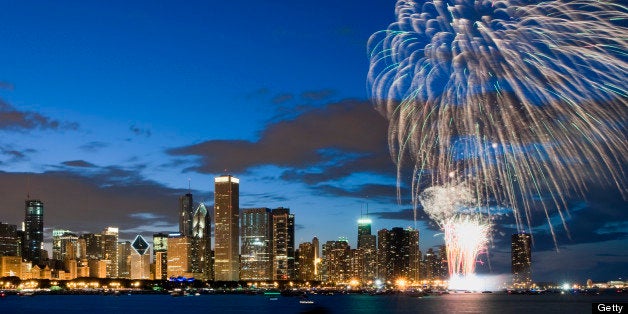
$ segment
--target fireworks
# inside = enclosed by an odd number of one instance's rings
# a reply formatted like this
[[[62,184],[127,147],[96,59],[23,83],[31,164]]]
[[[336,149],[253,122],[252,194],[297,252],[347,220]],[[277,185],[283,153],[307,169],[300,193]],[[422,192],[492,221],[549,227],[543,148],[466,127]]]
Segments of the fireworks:
[[[549,219],[550,206],[562,216],[566,209],[565,195],[571,191],[584,192],[588,179],[596,179],[614,184],[625,194],[626,188],[624,168],[628,149],[625,133],[627,110],[627,61],[626,24],[628,9],[610,1],[492,1],[452,0],[420,2],[398,1],[396,7],[397,21],[386,30],[373,34],[368,44],[371,63],[368,77],[373,98],[379,110],[390,120],[389,143],[392,155],[400,170],[404,163],[415,164],[412,185],[415,200],[424,185],[442,186],[454,178],[467,181],[478,198],[513,207],[517,224],[521,224],[531,208],[531,196],[543,196],[550,200],[543,205]]]
[[[374,34],[367,43],[370,62],[368,78],[372,96],[377,107],[389,120],[389,144],[392,156],[398,167],[398,181],[404,164],[413,165],[412,190],[416,209],[420,193],[426,185],[447,190],[462,183],[476,207],[494,203],[511,207],[518,226],[529,225],[533,198],[541,199],[550,230],[555,234],[549,217],[557,213],[562,219],[567,209],[565,197],[570,193],[583,193],[590,179],[614,185],[626,196],[625,166],[628,147],[625,130],[628,115],[627,32],[628,8],[613,1],[458,0],[438,1],[398,1],[396,5],[397,20],[388,29]],[[448,249],[460,238],[460,224],[435,217],[450,239]],[[476,217],[463,223],[480,228]],[[434,210],[423,204],[425,211],[444,213],[441,209]],[[440,204],[452,211],[457,204]]]

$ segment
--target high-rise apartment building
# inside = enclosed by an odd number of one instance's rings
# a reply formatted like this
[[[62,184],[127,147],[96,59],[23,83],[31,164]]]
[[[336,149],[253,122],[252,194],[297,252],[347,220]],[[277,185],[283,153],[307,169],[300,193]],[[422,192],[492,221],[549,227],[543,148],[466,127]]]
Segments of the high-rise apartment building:
[[[309,242],[299,243],[298,267],[297,268],[297,278],[300,280],[310,281],[313,280],[317,280],[315,273],[316,257],[315,249],[313,243]]]
[[[168,234],[164,233],[157,233],[153,235],[153,260],[155,264],[155,279],[168,279],[167,268],[167,252]]]
[[[241,280],[270,280],[272,276],[271,239],[272,232],[271,227],[271,213],[269,208],[251,208],[242,210],[240,214],[241,224],[240,228],[241,232],[241,270],[240,274]]]
[[[106,269],[106,273],[108,278],[118,278],[118,266],[117,249],[119,228],[115,227],[107,227],[102,234],[102,259],[107,263]]]
[[[322,249],[323,253],[322,263],[323,265],[323,282],[332,283],[336,284],[341,283],[348,283],[350,279],[350,271],[349,267],[350,257],[350,248],[348,242],[345,240],[341,240],[337,241],[328,241],[324,244]]]
[[[204,280],[208,280],[212,279],[211,237],[211,217],[204,203],[200,203],[194,211],[192,221],[191,245],[190,270],[194,275],[196,277]]]
[[[513,281],[513,285],[519,287],[526,288],[530,286],[532,282],[531,271],[531,235],[524,233],[518,233],[511,236],[511,266]]]
[[[410,228],[406,229],[397,227],[390,230],[383,229],[378,232],[378,277],[383,280],[394,281],[401,279],[415,281],[419,280],[419,267],[420,263],[419,244],[419,232]]]
[[[6,223],[0,223],[0,256],[20,256],[21,250],[21,242],[18,237],[17,226]]]
[[[188,193],[179,197],[179,233],[184,236],[191,236],[192,232],[193,216],[194,207],[193,209],[193,195],[190,193]]]
[[[22,257],[34,263],[32,264],[42,264],[42,254],[44,222],[44,206],[43,202],[39,200],[30,199],[25,201],[25,240],[23,244],[23,253]]]
[[[215,203],[214,207],[215,215],[215,241],[214,276],[216,281],[238,281],[240,269],[239,256],[239,181],[240,180],[230,175],[226,175],[215,178]]]
[[[62,248],[61,241],[61,236],[66,233],[71,233],[71,231],[70,230],[60,229],[53,229],[52,234],[52,258],[55,260],[63,260],[61,257],[61,252]]]
[[[295,278],[295,257],[294,234],[294,215],[290,213],[290,209],[281,207],[271,210],[272,234],[271,250],[273,263],[272,270],[273,271],[272,278],[274,280],[291,280]]]

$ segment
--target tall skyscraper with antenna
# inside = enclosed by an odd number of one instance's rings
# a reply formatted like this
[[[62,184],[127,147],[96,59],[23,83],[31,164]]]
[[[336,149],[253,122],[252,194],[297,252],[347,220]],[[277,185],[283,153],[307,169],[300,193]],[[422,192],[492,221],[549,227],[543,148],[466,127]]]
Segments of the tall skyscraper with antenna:
[[[215,247],[214,270],[214,276],[216,281],[238,281],[240,268],[239,255],[239,179],[229,175],[225,175],[215,178]]]

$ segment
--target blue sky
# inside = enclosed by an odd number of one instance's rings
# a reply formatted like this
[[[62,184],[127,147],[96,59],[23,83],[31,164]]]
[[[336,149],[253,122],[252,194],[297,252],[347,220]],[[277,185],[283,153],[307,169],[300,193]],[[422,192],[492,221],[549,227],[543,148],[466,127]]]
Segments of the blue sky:
[[[388,154],[386,120],[375,111],[367,98],[366,76],[369,67],[365,44],[372,33],[386,28],[394,19],[394,1],[242,1],[238,2],[176,1],[95,2],[0,1],[0,41],[0,221],[19,224],[23,218],[23,200],[28,192],[46,202],[46,229],[65,228],[79,232],[97,232],[110,225],[120,226],[123,238],[132,239],[138,232],[148,238],[154,232],[176,230],[177,197],[186,191],[189,178],[196,201],[213,202],[213,177],[228,172],[240,178],[241,207],[289,207],[296,216],[298,243],[318,236],[322,242],[346,235],[355,246],[359,214],[368,207],[375,229],[414,225],[421,231],[421,250],[443,243],[436,227],[421,212],[416,226],[412,218],[408,189],[402,185],[402,203],[396,201],[396,170]],[[626,202],[617,191],[585,200],[577,197],[571,201],[583,208],[575,212],[570,239],[565,231],[559,236],[562,256],[547,237],[544,216],[535,217],[534,224],[539,230],[535,246],[542,263],[537,272],[541,279],[583,279],[603,264],[607,270],[596,275],[603,280],[625,276],[628,218],[625,212]],[[491,249],[493,272],[509,272],[509,217],[503,216]],[[589,256],[572,272],[556,273],[562,260],[571,260],[575,256]],[[591,226],[576,219],[581,216],[608,219]]]

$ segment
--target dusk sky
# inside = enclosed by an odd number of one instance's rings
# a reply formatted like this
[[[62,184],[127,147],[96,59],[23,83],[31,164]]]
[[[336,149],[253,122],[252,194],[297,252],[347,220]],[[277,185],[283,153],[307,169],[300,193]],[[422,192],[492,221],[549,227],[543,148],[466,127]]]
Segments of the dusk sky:
[[[0,173],[0,221],[20,225],[24,218],[24,199],[29,195],[44,202],[46,236],[49,240],[53,228],[68,229],[78,233],[99,232],[108,226],[119,226],[122,240],[130,240],[138,233],[151,240],[153,233],[178,231],[178,196],[187,192],[189,181],[195,201],[213,204],[213,178],[226,173],[240,178],[240,207],[289,207],[296,217],[296,244],[318,237],[322,242],[348,236],[352,248],[356,243],[358,217],[368,209],[374,232],[383,228],[412,226],[420,230],[420,251],[443,243],[442,234],[420,209],[414,222],[408,180],[401,183],[401,200],[397,199],[396,168],[388,153],[387,122],[370,103],[366,79],[369,66],[366,45],[369,36],[395,22],[394,1],[274,1],[107,1],[0,1]],[[534,239],[533,278],[538,281],[626,279],[628,266],[628,203],[616,187],[591,184],[587,195],[569,197],[568,233],[553,215],[551,220],[557,227],[558,251],[548,230],[544,212],[532,213],[531,224]],[[511,214],[496,216],[488,257],[484,254],[478,272],[503,274],[510,273],[510,235],[517,231]]]

